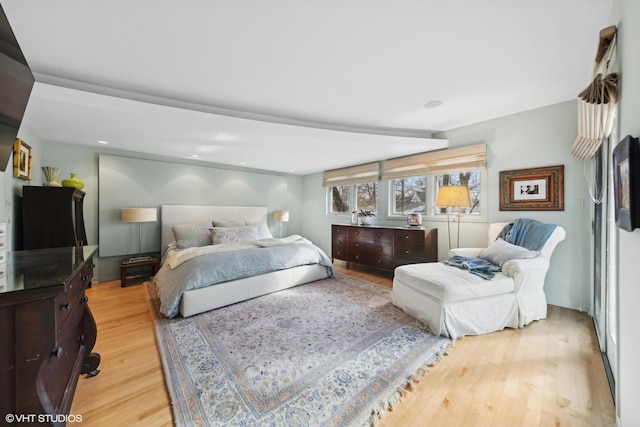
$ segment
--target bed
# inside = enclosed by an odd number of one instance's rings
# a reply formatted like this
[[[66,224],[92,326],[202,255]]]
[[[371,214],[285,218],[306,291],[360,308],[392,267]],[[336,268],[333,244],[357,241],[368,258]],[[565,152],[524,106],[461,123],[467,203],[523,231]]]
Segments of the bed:
[[[185,317],[288,288],[333,276],[333,267],[331,261],[323,251],[301,236],[294,235],[281,239],[274,239],[267,226],[267,207],[202,206],[162,205],[161,210],[161,228],[162,264],[154,279],[161,302],[161,312],[170,318],[180,314]]]

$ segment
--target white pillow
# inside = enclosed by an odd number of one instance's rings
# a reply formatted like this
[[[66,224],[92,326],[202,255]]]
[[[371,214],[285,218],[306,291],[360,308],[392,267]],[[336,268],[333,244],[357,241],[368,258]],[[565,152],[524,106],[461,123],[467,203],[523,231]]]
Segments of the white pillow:
[[[255,226],[257,227],[258,239],[269,238],[273,238],[273,236],[269,229],[266,221],[258,221],[256,222],[246,221],[246,225],[249,226]]]
[[[181,249],[193,247],[197,247],[211,245],[211,235],[208,228],[211,226],[211,221],[207,220],[185,224],[180,224],[172,226],[172,233],[173,231],[176,246]]]
[[[501,267],[507,262],[514,259],[520,259],[533,258],[537,257],[540,253],[539,251],[532,251],[523,247],[511,244],[500,238],[498,238],[487,248],[481,251],[478,257],[486,260]]]
[[[258,240],[258,231],[256,226],[243,226],[241,227],[214,227],[210,229],[211,238],[214,245],[221,244],[236,243],[242,241]]]

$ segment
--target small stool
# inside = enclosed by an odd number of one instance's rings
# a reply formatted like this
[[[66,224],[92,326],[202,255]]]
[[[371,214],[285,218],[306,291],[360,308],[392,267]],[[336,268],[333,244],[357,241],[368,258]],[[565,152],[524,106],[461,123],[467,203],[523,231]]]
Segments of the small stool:
[[[136,269],[142,267],[150,267],[151,271],[150,276],[154,276],[157,272],[159,268],[159,259],[155,257],[150,257],[147,259],[143,259],[139,260],[133,259],[123,259],[121,262],[121,287],[127,287],[127,278],[141,277],[145,277],[140,275],[132,276],[127,276],[127,270],[132,269]]]

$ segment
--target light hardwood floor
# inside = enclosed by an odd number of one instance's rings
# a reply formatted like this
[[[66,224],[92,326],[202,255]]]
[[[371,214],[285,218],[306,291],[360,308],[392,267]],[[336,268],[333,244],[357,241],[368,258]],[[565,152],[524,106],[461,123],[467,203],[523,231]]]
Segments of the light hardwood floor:
[[[447,353],[412,389],[393,410],[386,412],[380,422],[381,426],[611,426],[615,425],[615,411],[609,390],[591,319],[587,314],[550,305],[548,318],[518,330],[506,330],[478,337],[465,337],[456,341]],[[96,284],[87,291],[90,306],[98,325],[98,337],[95,350],[102,355],[101,373],[93,378],[80,377],[71,413],[82,416],[82,424],[88,426],[172,426],[171,408],[155,340],[154,328],[142,285],[120,288],[119,281]],[[391,275],[355,268],[347,270],[336,261],[337,271],[391,287]]]

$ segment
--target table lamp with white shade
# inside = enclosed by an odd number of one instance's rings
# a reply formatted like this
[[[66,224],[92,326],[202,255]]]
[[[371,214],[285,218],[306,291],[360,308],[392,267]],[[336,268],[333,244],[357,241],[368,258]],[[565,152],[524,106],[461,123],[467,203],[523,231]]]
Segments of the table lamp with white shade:
[[[279,222],[279,237],[282,237],[282,223],[284,222],[288,222],[289,220],[289,211],[284,210],[277,210],[279,211],[274,211],[273,215],[273,219],[275,222]]]
[[[142,234],[141,223],[146,222],[157,222],[157,208],[122,208],[121,217],[122,222],[138,223],[139,227],[139,253],[137,257],[133,257],[128,261],[141,261],[151,259],[151,256],[141,256],[141,248]]]

